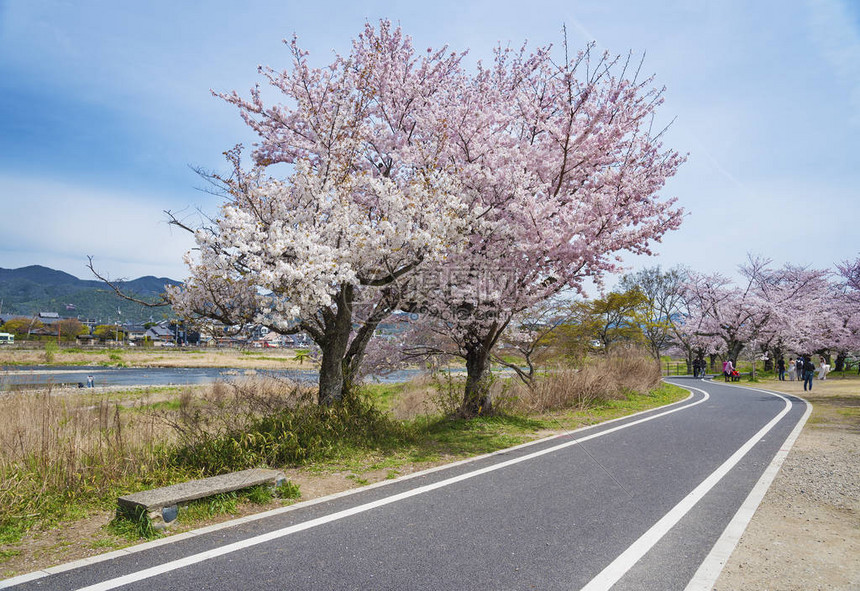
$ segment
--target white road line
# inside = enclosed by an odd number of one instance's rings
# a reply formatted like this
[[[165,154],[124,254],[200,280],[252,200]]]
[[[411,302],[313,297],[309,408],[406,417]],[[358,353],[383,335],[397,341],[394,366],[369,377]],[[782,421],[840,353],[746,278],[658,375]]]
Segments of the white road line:
[[[783,410],[746,442],[720,466],[686,496],[586,585],[579,591],[606,591],[614,585],[696,505],[723,477],[727,475],[756,444],[789,412],[792,406],[791,402],[783,396],[768,392],[782,399],[785,403]]]
[[[519,463],[624,429],[684,410],[691,408],[708,400],[709,393],[693,388],[703,394],[703,398],[698,401],[605,430],[569,441],[562,444],[441,481],[322,517],[254,537],[126,575],[81,588],[77,591],[106,591],[182,568],[296,533],[393,503]]]
[[[812,405],[807,401],[803,400],[806,406],[804,414],[760,478],[691,580],[684,591],[711,591],[721,572],[735,548],[788,454],[803,428],[812,410]],[[772,393],[762,390],[749,388],[754,391]]]

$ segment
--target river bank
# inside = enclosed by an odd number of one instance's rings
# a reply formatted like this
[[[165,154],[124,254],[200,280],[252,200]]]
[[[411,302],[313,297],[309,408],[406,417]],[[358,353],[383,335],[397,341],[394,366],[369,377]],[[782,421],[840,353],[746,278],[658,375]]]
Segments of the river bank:
[[[222,368],[269,370],[282,369],[314,369],[318,366],[303,351],[288,349],[189,348],[183,347],[91,348],[72,347],[66,348],[61,346],[53,348],[0,347],[0,367],[11,369],[17,366],[46,366],[59,367],[92,366],[145,368],[149,367]]]

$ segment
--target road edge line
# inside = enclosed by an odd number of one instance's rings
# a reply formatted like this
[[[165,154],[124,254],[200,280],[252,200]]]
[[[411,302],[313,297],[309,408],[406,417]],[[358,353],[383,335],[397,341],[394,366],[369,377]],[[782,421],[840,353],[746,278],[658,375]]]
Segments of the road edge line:
[[[798,423],[780,447],[773,459],[722,533],[686,587],[684,591],[711,591],[725,566],[736,548],[742,536],[804,427],[814,406],[808,401],[798,396],[794,396],[806,404],[806,410]],[[744,387],[751,390],[770,394],[774,393],[761,389]]]
[[[612,587],[623,577],[728,474],[790,411],[793,405],[789,399],[777,393],[767,392],[785,401],[785,408],[743,444],[718,467],[631,544],[585,585],[579,591],[606,591]]]

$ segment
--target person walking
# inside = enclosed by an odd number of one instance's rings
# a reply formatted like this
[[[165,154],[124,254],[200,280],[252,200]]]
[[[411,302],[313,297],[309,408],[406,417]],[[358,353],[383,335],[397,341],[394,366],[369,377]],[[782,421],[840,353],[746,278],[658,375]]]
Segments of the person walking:
[[[789,378],[789,381],[795,381],[796,377],[796,366],[794,358],[790,358],[788,364],[788,368],[787,370]]]
[[[810,357],[807,357],[804,360],[803,367],[804,391],[807,391],[808,386],[808,391],[812,391],[813,382],[815,367]]]
[[[785,381],[785,374],[786,368],[784,359],[781,355],[777,363],[778,374],[779,376],[779,381]]]
[[[796,368],[796,374],[799,381],[804,379],[803,374],[803,369],[804,359],[801,355],[795,360]]]
[[[827,362],[826,358],[820,355],[819,360],[820,361],[819,368],[819,373],[818,378],[821,380],[825,380],[827,375],[829,372],[831,367]]]
[[[723,372],[726,383],[730,381],[734,367],[731,359],[727,359],[723,365]]]

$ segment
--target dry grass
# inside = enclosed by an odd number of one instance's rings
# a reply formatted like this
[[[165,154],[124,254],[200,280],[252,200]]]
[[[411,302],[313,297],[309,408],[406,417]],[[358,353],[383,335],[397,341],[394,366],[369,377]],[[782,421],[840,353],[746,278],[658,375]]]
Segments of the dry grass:
[[[178,436],[181,443],[192,443],[206,437],[215,437],[230,433],[241,432],[256,419],[265,416],[271,416],[287,409],[296,409],[299,405],[315,405],[316,389],[273,377],[253,377],[228,383],[217,382],[195,390],[190,389],[184,390],[178,399],[178,408],[161,411],[159,415],[163,422],[169,425]]]
[[[33,521],[50,521],[64,516],[77,499],[102,496],[141,474],[163,472],[164,458],[159,450],[165,434],[153,416],[139,412],[129,412],[116,402],[89,396],[55,396],[49,391],[6,394],[0,398],[0,526],[6,534],[22,531]]]
[[[420,375],[404,384],[390,410],[391,416],[397,420],[412,420],[419,416],[439,414],[442,410],[440,404],[436,383],[430,375]]]
[[[635,349],[620,348],[606,355],[589,359],[581,368],[560,367],[549,371],[529,388],[520,383],[507,395],[510,407],[516,412],[537,413],[569,408],[582,409],[601,401],[620,399],[632,392],[647,393],[659,385],[661,378],[660,365],[649,356]]]
[[[811,428],[822,427],[844,429],[860,432],[860,376],[853,373],[843,376],[835,375],[831,373],[826,380],[814,379],[812,392],[803,392],[803,381],[781,381],[774,379],[763,380],[758,385],[763,388],[802,397],[813,405],[813,412],[808,424]],[[754,387],[757,384],[747,384]]]
[[[508,379],[495,378],[491,386],[495,408],[499,411],[526,414],[541,414],[548,411],[574,408],[584,409],[598,402],[625,398],[629,393],[647,393],[659,386],[661,379],[660,365],[648,355],[636,349],[620,348],[607,355],[591,358],[580,368],[561,366],[550,369],[536,378],[532,386],[528,387],[515,377]],[[461,402],[464,375],[442,373],[436,376],[419,376],[402,387],[391,404],[390,412],[395,419],[407,420],[422,415],[455,413]]]
[[[53,354],[53,363],[64,365],[114,365],[121,364],[128,367],[218,367],[248,369],[302,369],[315,367],[310,361],[299,362],[296,358],[296,351],[288,349],[257,349],[243,350],[230,348],[226,349],[192,349],[163,347],[141,348],[61,348]],[[5,347],[0,350],[0,365],[41,365],[46,363],[45,350],[40,348],[11,348]]]
[[[196,476],[172,461],[168,446],[187,443],[205,435],[215,435],[242,427],[256,417],[307,401],[311,395],[308,391],[274,379],[259,379],[170,390],[156,389],[135,394],[117,392],[112,400],[102,394],[73,391],[22,391],[3,394],[0,398],[0,543],[10,535],[14,537],[35,522],[43,523],[67,517],[69,511],[84,506],[108,506],[116,496],[149,486],[157,486]]]

